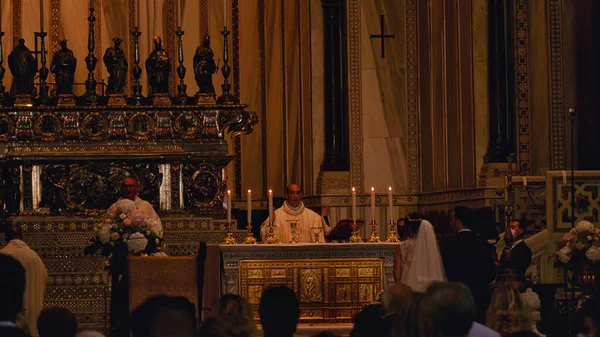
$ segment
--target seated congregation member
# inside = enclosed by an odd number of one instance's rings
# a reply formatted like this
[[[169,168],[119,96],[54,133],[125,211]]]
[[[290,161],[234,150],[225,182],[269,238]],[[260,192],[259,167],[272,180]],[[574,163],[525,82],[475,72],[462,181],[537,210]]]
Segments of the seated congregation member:
[[[37,325],[40,337],[75,337],[77,332],[78,326],[77,320],[70,310],[58,307],[44,308],[39,316]]]
[[[438,281],[445,281],[446,279],[439,248],[432,224],[428,221],[413,213],[406,220],[411,237],[405,240],[400,242],[400,282],[410,287],[412,291],[423,292],[431,282]]]
[[[43,307],[43,303],[45,295],[47,276],[47,270],[45,265],[37,253],[33,250],[24,242],[21,227],[16,224],[9,222],[3,230],[7,244],[0,250],[0,254],[8,255],[16,259],[25,268],[27,277],[26,277],[23,311],[18,318],[18,324],[26,329],[32,337],[39,337],[37,326],[38,317]]]
[[[0,254],[0,336],[5,337],[26,337],[27,335],[16,323],[18,314],[22,311],[23,306],[26,278],[25,270],[21,264],[13,257],[6,255]]]
[[[300,185],[294,184],[290,184],[286,189],[286,200],[283,206],[274,211],[273,218],[273,233],[276,237],[279,243],[288,243],[292,242],[292,235],[294,235],[294,242],[325,242],[325,237],[331,229],[324,219],[327,215],[327,207],[323,207],[323,214],[320,215],[305,207],[302,201],[303,194]],[[261,226],[261,237],[264,242],[269,234],[269,218]]]
[[[232,294],[222,295],[219,301],[219,306],[217,315],[223,322],[228,336],[235,337],[253,337],[257,335],[257,330],[253,320],[253,315],[252,310],[249,304],[245,299],[238,295]]]
[[[491,302],[487,311],[486,318],[486,326],[498,332],[502,337],[506,337],[513,333],[521,331],[532,331],[532,328],[534,320],[532,311],[523,300],[518,290],[518,284],[508,283],[498,286],[495,290],[491,298]]]
[[[475,234],[470,228],[473,222],[473,212],[470,208],[462,206],[457,206],[452,213],[450,225],[457,235],[446,238],[442,243],[442,253],[446,275],[449,281],[461,282],[469,288],[476,304],[478,316],[477,321],[481,323],[484,322],[485,311],[489,300],[489,287],[491,282],[495,276],[495,266],[493,258],[486,247],[486,243]]]
[[[366,306],[353,317],[353,327],[348,337],[386,337],[390,335],[385,332],[382,316],[381,306],[377,304],[372,304]]]
[[[264,337],[293,337],[296,332],[299,318],[299,302],[293,290],[286,287],[269,287],[262,293],[259,308],[259,313]]]
[[[179,296],[175,297],[163,295],[158,295],[148,299],[133,311],[130,316],[131,337],[196,337],[197,333],[197,328],[196,311],[194,305],[187,298]]]
[[[227,325],[223,319],[219,317],[212,317],[203,321],[199,329],[198,336],[201,337],[233,337],[232,335],[228,334],[227,329]]]
[[[498,333],[476,322],[476,307],[472,296],[468,288],[463,284],[455,282],[439,282],[431,285],[423,295],[420,306],[421,306],[419,321],[423,322],[422,327],[421,336],[444,337],[457,337],[461,336],[470,337],[499,337]]]

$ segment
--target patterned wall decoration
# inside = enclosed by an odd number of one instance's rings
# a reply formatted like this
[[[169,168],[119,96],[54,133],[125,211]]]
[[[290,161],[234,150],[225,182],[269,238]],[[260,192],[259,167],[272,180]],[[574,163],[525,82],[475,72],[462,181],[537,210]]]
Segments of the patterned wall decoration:
[[[565,147],[565,126],[564,83],[563,71],[564,69],[563,58],[562,23],[561,15],[562,11],[560,0],[550,0],[549,3],[550,58],[551,92],[552,97],[551,102],[551,155],[551,168],[555,170],[566,168]]]
[[[348,94],[349,100],[350,134],[350,156],[351,184],[356,187],[359,193],[363,190],[363,144],[362,125],[361,102],[361,42],[360,38],[361,26],[360,0],[350,0],[347,2],[348,24],[348,47],[349,81]]]
[[[22,5],[22,1],[20,0],[12,0],[12,23],[13,37],[16,37],[21,36],[21,29]],[[15,47],[17,45],[16,41],[12,41],[11,45],[11,49]]]
[[[516,0],[515,11],[516,25],[515,29],[516,39],[516,52],[515,56],[516,64],[516,93],[518,117],[518,146],[520,170],[521,174],[526,175],[531,173],[530,160],[530,136],[530,128],[529,68],[529,41],[528,18],[528,0]]]
[[[418,47],[417,24],[417,0],[406,0],[406,31],[407,85],[408,130],[408,141],[409,193],[417,195],[420,191],[420,167],[419,138],[418,129],[419,125],[418,110]]]
[[[600,174],[596,171],[579,171],[575,172],[575,201],[572,207],[571,200],[572,190],[570,177],[563,176],[561,171],[549,171],[546,177],[546,203],[551,211],[547,212],[547,221],[552,232],[557,233],[564,233],[571,229],[571,223],[570,219],[574,205],[575,223],[584,220],[590,221],[597,226],[600,222]]]

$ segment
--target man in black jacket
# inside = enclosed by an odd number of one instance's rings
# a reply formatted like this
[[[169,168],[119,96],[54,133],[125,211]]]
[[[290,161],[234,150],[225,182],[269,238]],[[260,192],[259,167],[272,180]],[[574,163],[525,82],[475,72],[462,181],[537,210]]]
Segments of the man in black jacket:
[[[23,305],[25,285],[25,270],[21,264],[13,258],[0,253],[0,336],[5,337],[24,337],[27,335],[15,324],[17,316],[22,309]]]
[[[510,269],[514,271],[519,282],[523,283],[525,280],[525,274],[527,269],[531,263],[532,259],[532,252],[525,242],[524,239],[526,228],[525,222],[521,220],[513,220],[510,225],[510,231],[506,231],[505,234],[504,239],[507,246],[501,259],[501,268],[505,270]],[[506,252],[510,252],[507,257]]]
[[[478,237],[470,228],[473,222],[473,212],[470,208],[462,206],[456,206],[452,215],[451,226],[457,233],[456,235],[448,238],[442,243],[442,258],[446,274],[448,280],[463,283],[468,287],[473,295],[477,309],[477,321],[483,323],[489,299],[489,286],[494,277],[494,262],[491,255],[487,252],[484,241]]]

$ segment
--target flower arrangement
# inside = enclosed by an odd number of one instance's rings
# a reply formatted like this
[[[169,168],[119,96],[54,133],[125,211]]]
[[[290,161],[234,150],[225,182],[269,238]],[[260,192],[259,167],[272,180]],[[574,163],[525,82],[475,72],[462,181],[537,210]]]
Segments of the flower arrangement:
[[[152,255],[165,256],[162,245],[163,241],[163,234],[162,227],[159,221],[153,220],[142,214],[136,207],[134,201],[127,199],[121,199],[109,208],[103,221],[95,225],[96,234],[91,238],[89,246],[85,248],[85,254],[90,255],[95,253],[101,249],[101,255],[112,258],[115,252],[127,252],[134,255],[150,256]]]
[[[558,260],[565,265],[573,265],[579,261],[583,260],[586,258],[593,263],[600,261],[600,228],[596,228],[588,221],[581,221],[576,226],[563,236],[564,247],[557,252]]]

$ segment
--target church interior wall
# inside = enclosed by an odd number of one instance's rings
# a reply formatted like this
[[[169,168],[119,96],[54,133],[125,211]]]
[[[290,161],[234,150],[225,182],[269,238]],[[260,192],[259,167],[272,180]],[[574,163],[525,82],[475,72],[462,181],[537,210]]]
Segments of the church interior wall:
[[[488,0],[473,0],[473,15],[472,19],[473,31],[473,94],[474,98],[473,103],[475,130],[475,167],[477,170],[481,168],[483,164],[484,157],[488,150],[489,132],[489,111],[488,56]]]

